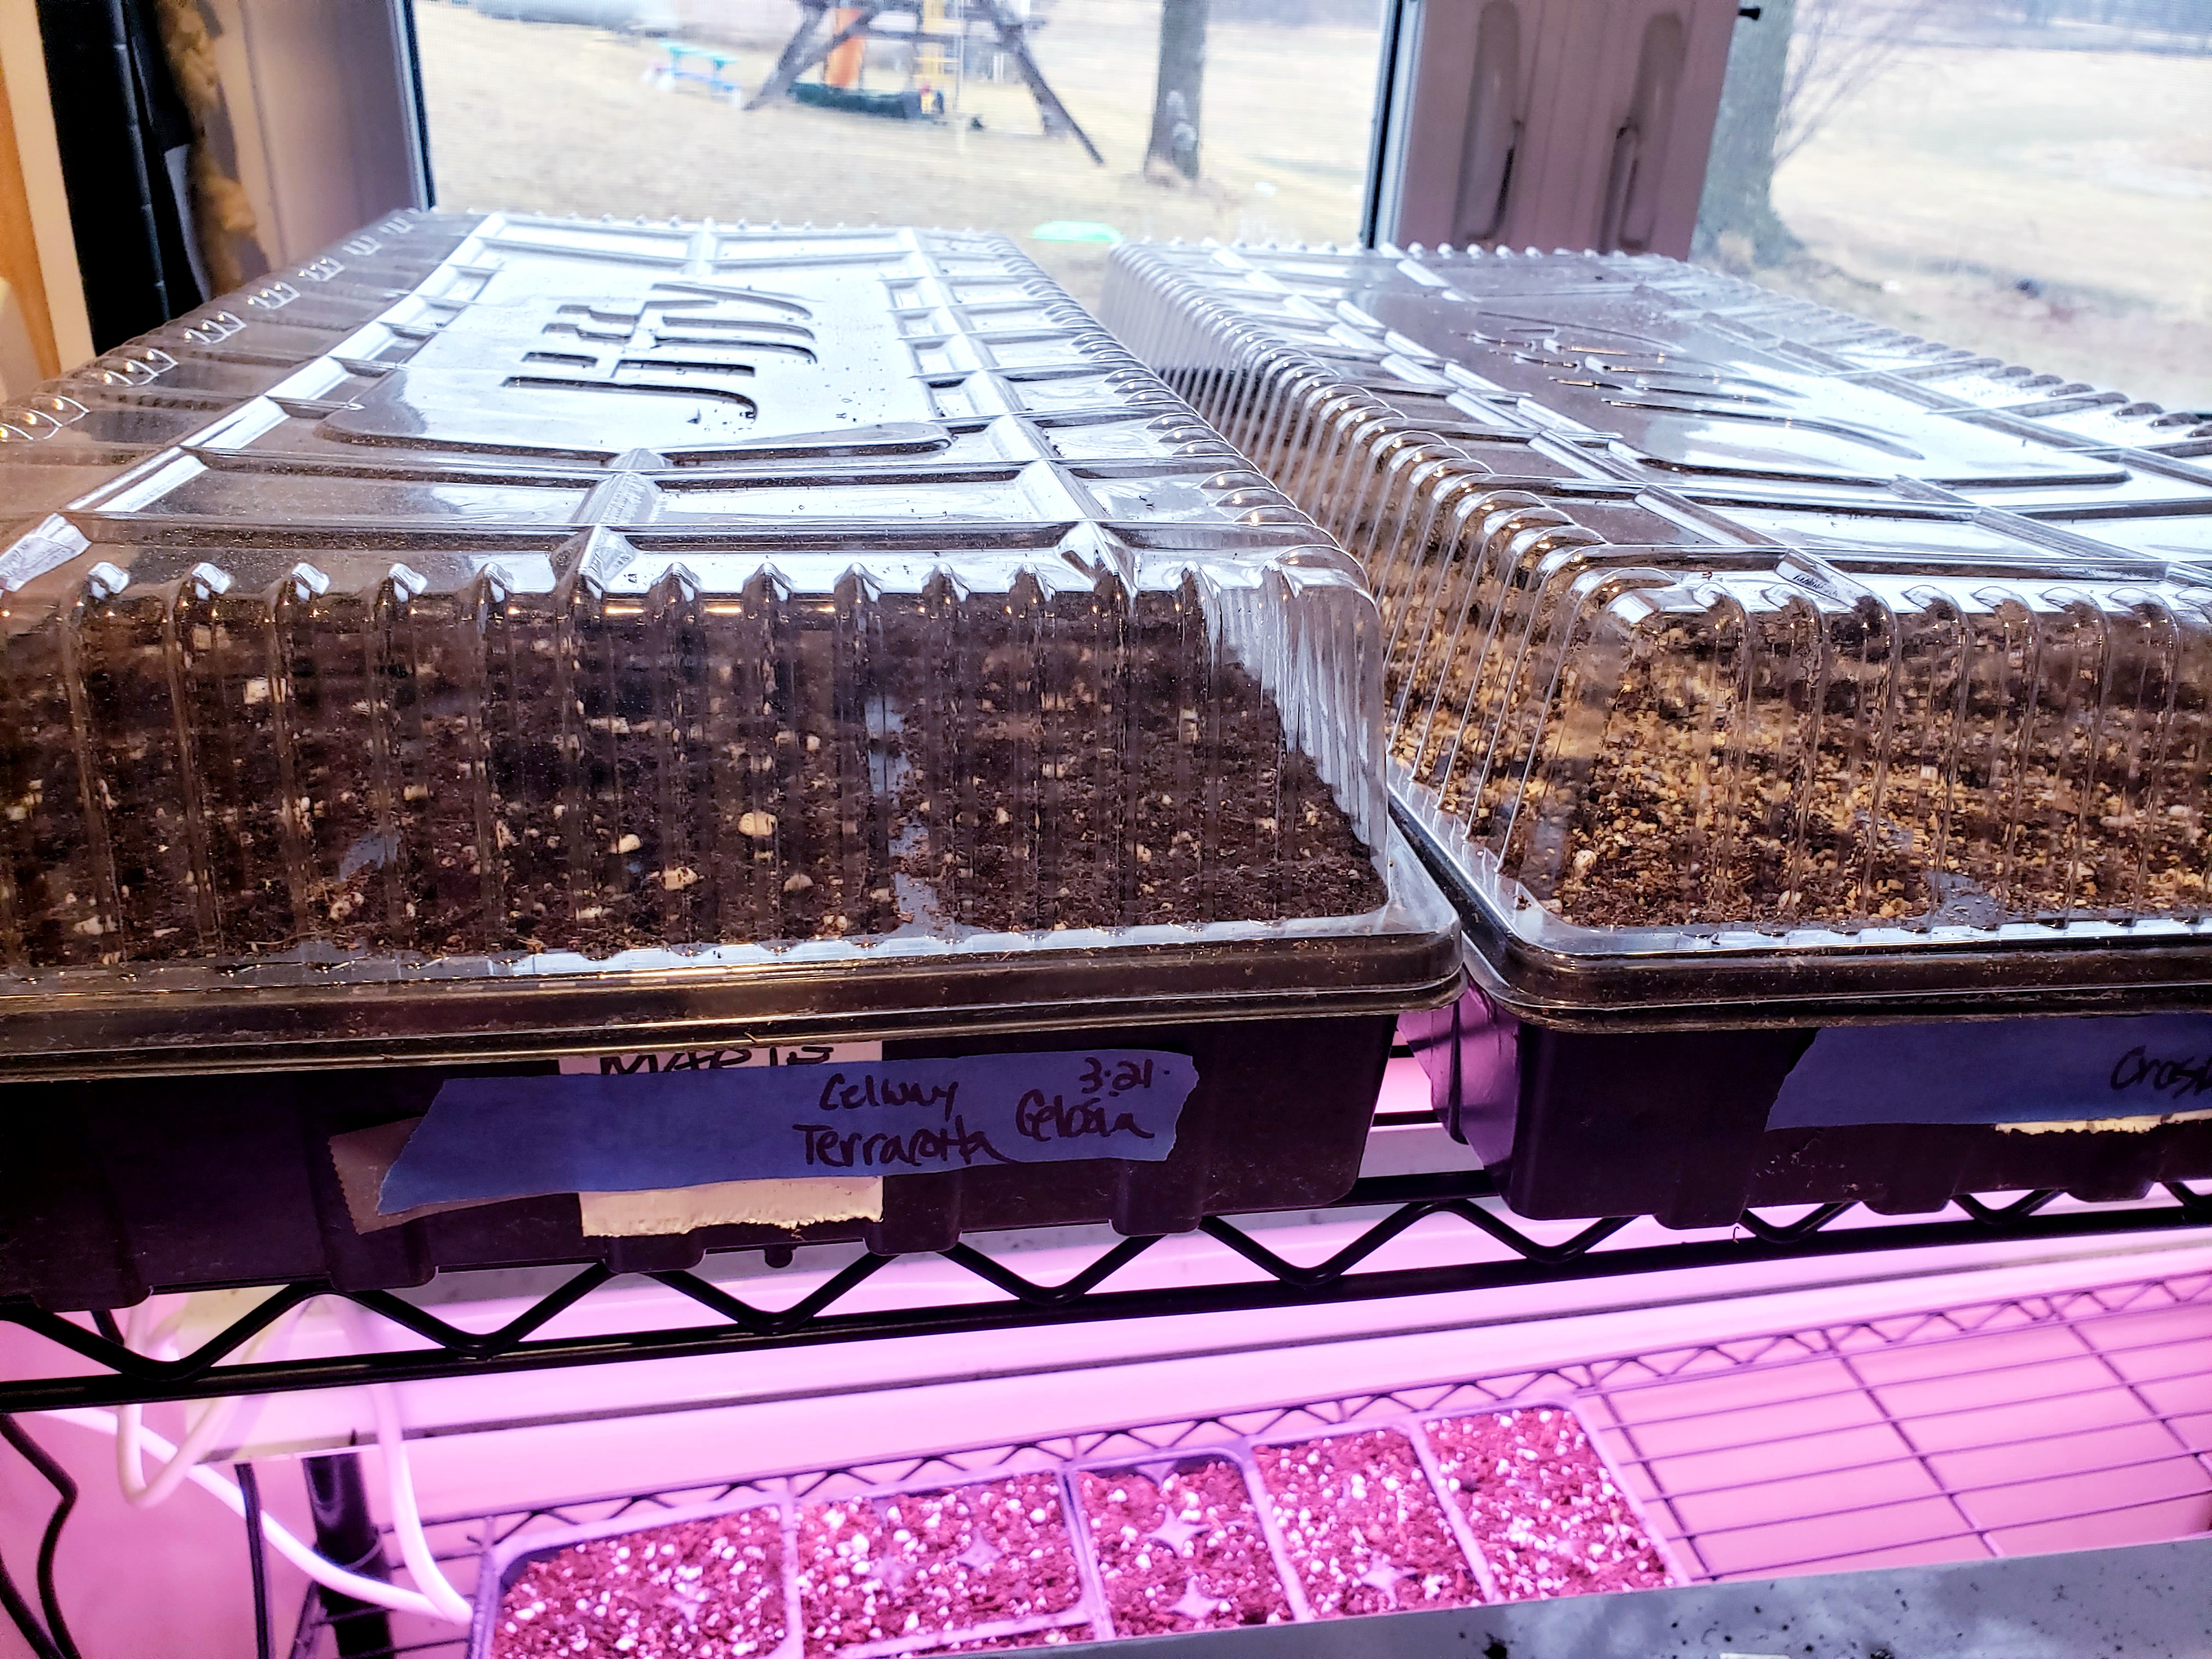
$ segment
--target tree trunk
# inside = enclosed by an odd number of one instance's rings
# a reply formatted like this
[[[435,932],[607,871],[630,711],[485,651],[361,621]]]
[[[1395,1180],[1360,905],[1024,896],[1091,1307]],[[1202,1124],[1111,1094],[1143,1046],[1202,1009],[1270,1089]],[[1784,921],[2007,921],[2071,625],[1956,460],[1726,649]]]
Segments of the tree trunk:
[[[1801,251],[1802,245],[1778,215],[1771,201],[1775,155],[1796,0],[1765,0],[1759,19],[1739,19],[1733,36],[1695,234],[1695,250],[1701,257],[1735,251],[1721,246],[1721,237],[1741,238],[1758,264],[1778,264]]]
[[[1147,174],[1168,170],[1187,180],[1195,180],[1199,175],[1199,136],[1206,36],[1211,0],[1163,0],[1158,66],[1153,117],[1146,160]]]

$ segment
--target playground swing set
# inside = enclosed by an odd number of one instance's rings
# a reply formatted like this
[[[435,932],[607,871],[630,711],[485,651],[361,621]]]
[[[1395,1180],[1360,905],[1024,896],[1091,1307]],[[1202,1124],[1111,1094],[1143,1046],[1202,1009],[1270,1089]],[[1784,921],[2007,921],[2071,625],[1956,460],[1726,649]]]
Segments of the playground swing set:
[[[1042,24],[1012,13],[1004,0],[861,0],[861,3],[832,5],[829,0],[799,0],[801,21],[769,75],[749,100],[731,70],[733,55],[688,43],[662,42],[668,60],[649,70],[647,78],[665,88],[690,82],[752,110],[785,95],[815,106],[906,119],[940,119],[946,114],[945,83],[964,73],[969,42],[981,34],[987,48],[1000,52],[1016,66],[1037,106],[1045,136],[1072,136],[1097,165],[1104,159],[1048,82],[1028,44],[1028,33]],[[908,48],[906,85],[895,90],[869,89],[863,85],[866,49],[872,39]],[[800,78],[819,67],[819,80]]]

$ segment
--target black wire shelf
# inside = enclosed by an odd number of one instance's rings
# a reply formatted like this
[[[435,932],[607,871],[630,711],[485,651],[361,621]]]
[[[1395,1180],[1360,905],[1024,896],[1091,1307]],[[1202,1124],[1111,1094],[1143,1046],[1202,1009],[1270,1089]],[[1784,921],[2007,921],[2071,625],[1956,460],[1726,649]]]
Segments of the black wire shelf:
[[[112,1319],[93,1326],[25,1304],[0,1305],[0,1318],[46,1337],[101,1369],[91,1373],[0,1381],[0,1412],[28,1412],[486,1375],[632,1361],[1074,1323],[1341,1304],[1715,1267],[2013,1241],[2042,1242],[2212,1227],[2212,1192],[2168,1182],[2147,1202],[2051,1211],[2057,1192],[1963,1198],[1932,1217],[1872,1218],[1856,1205],[1833,1204],[1779,1217],[1747,1211],[1728,1236],[1607,1248],[1633,1218],[1601,1218],[1553,1241],[1498,1206],[1488,1179],[1477,1170],[1363,1180],[1330,1209],[1385,1211],[1325,1261],[1303,1267],[1285,1259],[1237,1220],[1210,1218],[1203,1232],[1261,1277],[1137,1289],[1106,1289],[1112,1278],[1160,1242],[1157,1237],[1121,1238],[1060,1283],[1035,1281],[974,1242],[940,1253],[999,1298],[841,1312],[838,1304],[897,1258],[864,1254],[787,1309],[760,1308],[693,1271],[656,1272],[648,1277],[715,1316],[717,1323],[541,1337],[553,1320],[619,1278],[603,1266],[586,1266],[497,1329],[473,1333],[389,1291],[342,1290],[313,1279],[278,1286],[248,1314],[185,1355],[168,1360],[135,1353],[117,1340]],[[225,1364],[256,1335],[301,1304],[322,1296],[344,1299],[429,1343],[427,1348]],[[1360,1271],[1362,1263],[1416,1224],[1449,1216],[1509,1253],[1504,1259]]]

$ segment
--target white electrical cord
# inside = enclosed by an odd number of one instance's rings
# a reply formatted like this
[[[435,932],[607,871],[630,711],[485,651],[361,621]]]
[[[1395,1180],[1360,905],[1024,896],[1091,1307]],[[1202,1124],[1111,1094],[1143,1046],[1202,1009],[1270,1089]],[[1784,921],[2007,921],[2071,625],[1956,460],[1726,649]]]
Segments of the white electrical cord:
[[[386,1475],[393,1527],[404,1561],[421,1589],[403,1591],[348,1571],[312,1551],[264,1512],[263,1529],[271,1544],[316,1582],[367,1602],[466,1626],[473,1610],[440,1569],[423,1532],[394,1391],[389,1384],[373,1384],[368,1388]],[[264,1400],[257,1397],[210,1401],[189,1423],[181,1445],[174,1445],[144,1427],[141,1405],[125,1405],[113,1413],[57,1412],[51,1416],[115,1437],[118,1483],[127,1501],[149,1508],[168,1498],[187,1479],[213,1492],[242,1518],[245,1501],[236,1485],[202,1464],[205,1453],[243,1406],[250,1407],[247,1422],[258,1416]],[[187,1297],[149,1331],[149,1300],[131,1310],[125,1334],[125,1346],[137,1352],[148,1342],[157,1358],[173,1358],[174,1340],[190,1305]],[[302,1308],[256,1334],[242,1352],[247,1359],[304,1311]],[[144,1478],[143,1458],[147,1450],[165,1460],[150,1482]]]
[[[465,1626],[472,1617],[470,1605],[453,1588],[438,1566],[423,1533],[412,1480],[411,1468],[398,1415],[397,1392],[391,1384],[372,1384],[368,1387],[380,1450],[383,1459],[392,1528],[404,1562],[420,1588],[448,1619]],[[335,1312],[348,1331],[355,1352],[371,1352],[376,1346],[368,1314],[356,1304],[341,1301]]]
[[[125,1499],[137,1507],[152,1507],[164,1502],[179,1489],[222,1434],[235,1422],[243,1400],[222,1399],[206,1402],[187,1422],[186,1432],[173,1457],[157,1469],[150,1482],[144,1478],[143,1458],[143,1407],[134,1403],[118,1408],[116,1443],[118,1480]],[[187,1297],[149,1334],[143,1328],[150,1304],[144,1301],[131,1310],[125,1334],[125,1346],[137,1352],[149,1339],[154,1358],[167,1359],[174,1358],[174,1338],[189,1304]],[[255,1334],[241,1352],[240,1359],[251,1360],[305,1310],[304,1306]],[[255,1396],[248,1420],[258,1415],[261,1401]]]
[[[358,1601],[395,1611],[446,1621],[464,1622],[426,1595],[355,1573],[328,1560],[295,1536],[265,1509],[260,1516],[264,1534],[270,1545],[316,1583]],[[203,1464],[189,1466],[186,1478],[214,1494],[242,1519],[246,1511],[245,1499],[236,1485]],[[94,1410],[61,1410],[40,1413],[40,1419],[63,1422],[115,1436],[120,1426],[116,1414]],[[138,1435],[155,1456],[176,1457],[179,1450],[160,1435],[142,1427]],[[447,1595],[453,1595],[450,1585],[444,1585]]]
[[[394,1532],[409,1571],[442,1617],[466,1626],[473,1612],[468,1601],[455,1590],[435,1561],[422,1527],[393,1389],[388,1384],[374,1384],[368,1389],[376,1422],[378,1443],[385,1462]]]

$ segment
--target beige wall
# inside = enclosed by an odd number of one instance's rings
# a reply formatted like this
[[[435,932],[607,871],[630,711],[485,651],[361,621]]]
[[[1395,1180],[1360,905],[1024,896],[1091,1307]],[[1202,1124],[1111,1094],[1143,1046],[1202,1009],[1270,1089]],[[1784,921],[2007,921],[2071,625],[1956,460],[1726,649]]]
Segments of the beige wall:
[[[78,270],[34,9],[30,3],[0,3],[0,278],[8,287],[0,314],[0,393],[10,396],[92,356],[89,328]]]
[[[7,284],[9,316],[0,317],[0,381],[12,395],[20,374],[9,358],[7,337],[20,329],[26,334],[40,377],[50,377],[59,373],[60,365],[39,261],[35,234],[4,79],[0,74],[0,280]]]

